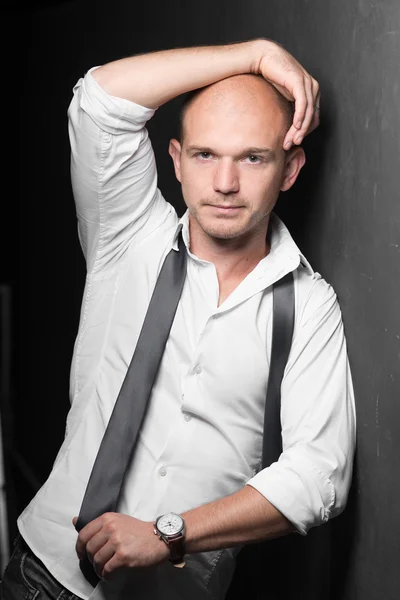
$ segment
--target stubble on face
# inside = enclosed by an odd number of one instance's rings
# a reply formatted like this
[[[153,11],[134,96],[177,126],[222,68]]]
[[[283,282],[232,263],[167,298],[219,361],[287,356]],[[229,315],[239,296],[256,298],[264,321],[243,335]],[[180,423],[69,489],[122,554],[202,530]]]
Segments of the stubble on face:
[[[217,204],[222,204],[220,200],[216,200],[209,198],[202,198],[196,203],[188,207],[189,210],[190,220],[192,230],[198,227],[207,235],[215,240],[228,240],[241,239],[242,243],[246,243],[248,237],[254,236],[258,233],[262,233],[267,229],[270,211],[263,211],[252,209],[251,204],[246,198],[233,198],[231,203],[240,208],[232,215],[220,212],[212,208]],[[230,203],[229,199],[225,199],[227,204]]]
[[[283,172],[285,155],[282,145],[286,130],[286,116],[276,97],[277,92],[265,81],[252,75],[244,75],[230,78],[216,83],[202,91],[189,108],[185,117],[185,135],[182,147],[182,190],[189,212],[192,233],[205,234],[217,242],[236,240],[246,244],[252,236],[265,237],[270,214],[279,194]],[[212,176],[212,165],[199,172],[192,158],[186,156],[187,148],[192,146],[209,147],[223,154],[231,155],[250,147],[270,147],[274,157],[269,163],[238,168],[239,184],[233,182],[222,189]],[[215,205],[241,207],[232,214],[212,209]]]

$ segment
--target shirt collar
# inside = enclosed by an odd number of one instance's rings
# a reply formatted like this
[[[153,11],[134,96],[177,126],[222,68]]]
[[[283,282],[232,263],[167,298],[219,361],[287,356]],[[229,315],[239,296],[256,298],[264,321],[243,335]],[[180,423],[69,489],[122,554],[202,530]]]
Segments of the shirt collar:
[[[260,261],[256,268],[259,270],[259,275],[262,276],[266,269],[269,269],[272,261],[282,264],[288,264],[291,268],[288,270],[293,270],[298,267],[300,263],[305,267],[310,275],[314,275],[314,271],[309,263],[294,241],[288,229],[280,218],[272,211],[269,225],[270,239],[270,253]],[[172,248],[178,252],[178,237],[181,230],[182,232],[182,237],[189,254],[193,256],[190,251],[189,214],[188,208],[178,222],[174,236]]]
[[[187,250],[189,250],[190,243],[189,230],[189,212],[188,208],[180,219],[179,219],[173,239],[172,248],[177,251],[179,250],[178,245],[178,237],[181,230],[182,230],[182,237],[186,246]]]
[[[282,261],[288,261],[296,264],[296,268],[301,263],[306,269],[310,275],[314,275],[314,271],[310,264],[298,247],[291,235],[288,229],[281,219],[273,212],[271,215],[269,233],[270,231],[270,253],[261,262],[266,261],[269,255],[274,260],[281,262]]]

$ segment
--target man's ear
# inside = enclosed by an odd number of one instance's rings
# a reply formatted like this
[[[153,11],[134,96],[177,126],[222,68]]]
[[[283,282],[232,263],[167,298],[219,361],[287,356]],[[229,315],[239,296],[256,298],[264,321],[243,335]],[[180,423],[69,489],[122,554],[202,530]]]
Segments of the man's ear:
[[[280,187],[281,191],[286,191],[292,187],[296,180],[301,169],[304,165],[306,161],[305,153],[302,147],[295,147],[297,146],[291,148],[287,153],[285,162],[285,166],[281,188]]]
[[[169,153],[172,158],[174,164],[175,174],[179,182],[181,182],[181,149],[182,151],[181,145],[177,139],[171,139],[169,145]]]

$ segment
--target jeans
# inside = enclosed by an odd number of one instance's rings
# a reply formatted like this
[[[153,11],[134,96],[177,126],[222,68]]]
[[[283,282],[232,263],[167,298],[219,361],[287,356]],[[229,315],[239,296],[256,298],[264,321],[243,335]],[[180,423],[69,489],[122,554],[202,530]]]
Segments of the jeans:
[[[15,541],[13,551],[10,559],[4,571],[3,578],[0,584],[0,600],[81,600],[80,598],[69,591],[59,584],[49,572],[40,560],[34,555],[20,535],[18,535]]]

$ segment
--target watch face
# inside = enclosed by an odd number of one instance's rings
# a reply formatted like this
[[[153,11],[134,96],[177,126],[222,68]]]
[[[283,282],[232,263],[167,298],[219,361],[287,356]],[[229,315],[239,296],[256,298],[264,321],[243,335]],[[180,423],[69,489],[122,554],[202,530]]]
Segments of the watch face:
[[[168,513],[158,518],[156,525],[159,531],[164,535],[174,535],[178,533],[182,530],[184,523],[182,518],[178,515],[174,513]]]

